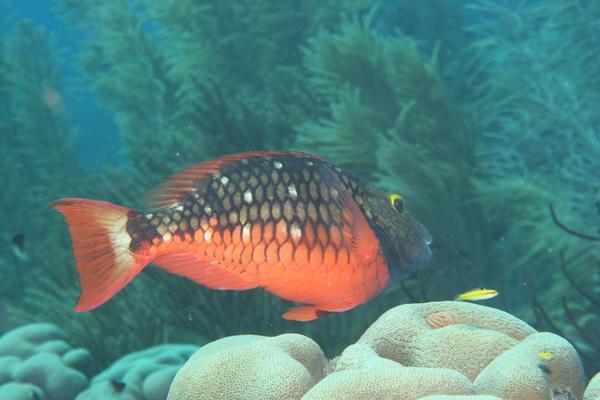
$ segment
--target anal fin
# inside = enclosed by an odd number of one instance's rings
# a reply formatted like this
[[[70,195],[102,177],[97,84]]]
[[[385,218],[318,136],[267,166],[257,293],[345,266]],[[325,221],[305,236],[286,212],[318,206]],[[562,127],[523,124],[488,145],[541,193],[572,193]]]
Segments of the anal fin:
[[[282,315],[282,318],[288,320],[300,321],[305,322],[317,319],[329,313],[318,309],[314,306],[299,306],[291,309]]]
[[[320,303],[315,306],[319,308],[318,309],[324,312],[343,312],[348,311],[355,308],[358,304],[355,302],[333,302],[331,303]]]
[[[259,285],[244,280],[240,276],[226,270],[216,263],[203,261],[196,255],[192,253],[174,253],[176,254],[163,255],[156,258],[153,263],[166,270],[173,273],[184,276],[208,287],[213,289],[228,290],[246,290],[255,288]]]

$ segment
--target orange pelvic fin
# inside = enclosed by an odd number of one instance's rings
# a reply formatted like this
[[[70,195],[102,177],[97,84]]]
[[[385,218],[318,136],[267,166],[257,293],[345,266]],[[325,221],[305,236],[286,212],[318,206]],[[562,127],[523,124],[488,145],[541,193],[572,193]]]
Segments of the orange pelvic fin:
[[[210,288],[224,290],[246,290],[255,288],[259,285],[243,280],[239,275],[228,271],[217,264],[210,262],[204,262],[196,255],[192,253],[177,253],[157,257],[152,263],[170,272],[184,276]]]
[[[132,239],[125,229],[131,209],[114,205],[107,202],[78,198],[66,198],[49,204],[63,214],[69,226],[74,254],[80,281],[81,295],[75,308],[77,312],[92,310],[106,302],[125,286],[143,269],[147,262],[138,260],[128,249]]]
[[[305,322],[317,319],[329,313],[318,309],[314,306],[299,306],[291,309],[282,315],[282,318],[288,320],[300,321]]]

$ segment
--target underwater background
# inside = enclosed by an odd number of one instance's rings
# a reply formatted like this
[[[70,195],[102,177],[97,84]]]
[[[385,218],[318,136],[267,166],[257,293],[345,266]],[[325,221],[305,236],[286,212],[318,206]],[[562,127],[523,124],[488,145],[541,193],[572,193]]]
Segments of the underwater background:
[[[124,355],[164,343],[203,344],[225,336],[246,333],[271,335],[294,331],[312,337],[330,358],[355,341],[381,313],[398,304],[453,299],[455,295],[476,287],[496,288],[500,295],[484,303],[515,315],[539,330],[557,333],[575,345],[589,377],[600,369],[600,1],[590,0],[474,1],[444,0],[416,1],[252,0],[220,1],[167,0],[1,1],[0,6],[0,227],[0,334],[33,322],[50,322],[63,329],[73,346],[88,349],[93,357],[86,371],[91,377]],[[322,156],[393,193],[402,193],[412,214],[432,232],[433,259],[420,271],[361,307],[304,324],[281,319],[290,304],[260,290],[241,292],[211,290],[152,266],[100,309],[80,314],[72,310],[80,291],[66,224],[47,203],[62,197],[88,197],[143,210],[144,194],[181,169],[193,163],[243,150],[301,150]]]

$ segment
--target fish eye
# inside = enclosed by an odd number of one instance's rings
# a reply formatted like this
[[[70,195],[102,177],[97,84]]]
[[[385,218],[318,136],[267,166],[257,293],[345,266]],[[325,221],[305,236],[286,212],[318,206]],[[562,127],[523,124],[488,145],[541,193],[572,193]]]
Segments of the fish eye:
[[[403,212],[404,210],[404,201],[401,195],[399,194],[391,194],[389,197],[390,205],[395,208],[398,212]]]

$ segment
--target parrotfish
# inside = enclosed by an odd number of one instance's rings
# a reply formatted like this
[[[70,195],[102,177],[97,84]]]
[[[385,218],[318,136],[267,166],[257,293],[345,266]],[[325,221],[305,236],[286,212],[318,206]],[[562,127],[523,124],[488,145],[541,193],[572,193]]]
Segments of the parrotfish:
[[[386,193],[367,181],[335,166],[323,158],[304,153],[273,151],[235,154],[196,164],[174,175],[150,194],[147,204],[152,211],[142,212],[100,201],[81,198],[65,198],[49,204],[64,215],[69,226],[74,256],[79,274],[81,294],[74,310],[81,312],[94,309],[109,300],[150,263],[214,289],[245,290],[259,287],[283,299],[302,304],[285,313],[283,319],[309,321],[331,312],[343,312],[366,302],[395,282],[417,271],[431,259],[431,237],[427,230],[409,214],[400,195]]]

